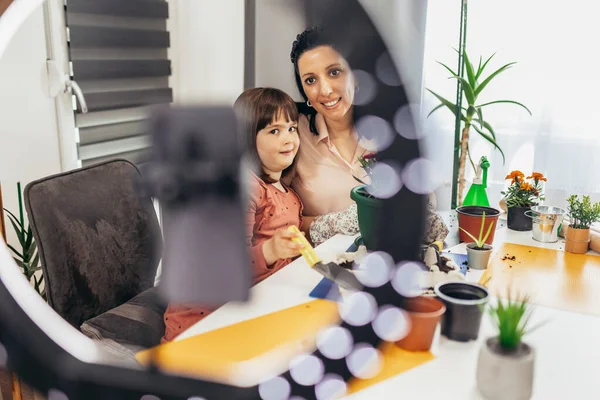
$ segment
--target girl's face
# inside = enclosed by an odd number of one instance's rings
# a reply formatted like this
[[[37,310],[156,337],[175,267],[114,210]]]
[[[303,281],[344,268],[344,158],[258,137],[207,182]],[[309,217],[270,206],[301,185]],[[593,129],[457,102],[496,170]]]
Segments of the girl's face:
[[[298,60],[298,68],[304,90],[313,108],[327,119],[338,121],[344,119],[352,108],[355,88],[355,81],[349,66],[344,58],[330,46],[320,46],[303,53]]]
[[[291,165],[298,150],[299,144],[299,138],[297,128],[297,121],[287,121],[283,113],[279,113],[278,117],[264,128],[258,131],[256,139],[257,151],[262,165],[266,173],[270,175],[277,175]]]

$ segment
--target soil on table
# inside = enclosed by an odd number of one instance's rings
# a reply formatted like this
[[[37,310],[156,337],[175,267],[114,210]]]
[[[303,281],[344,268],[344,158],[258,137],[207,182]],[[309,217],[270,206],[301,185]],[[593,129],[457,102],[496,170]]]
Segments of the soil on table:
[[[452,261],[448,258],[443,256],[440,256],[440,261],[438,265],[440,271],[446,273],[456,270],[454,268],[448,265],[448,262]]]
[[[352,270],[353,268],[353,261],[348,261],[337,264],[344,269]]]

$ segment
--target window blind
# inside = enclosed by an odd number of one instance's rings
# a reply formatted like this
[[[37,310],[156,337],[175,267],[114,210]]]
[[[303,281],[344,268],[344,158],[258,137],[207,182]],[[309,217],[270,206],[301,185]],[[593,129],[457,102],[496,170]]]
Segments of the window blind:
[[[171,103],[173,98],[172,89],[168,86],[171,73],[171,63],[168,57],[170,37],[167,27],[167,20],[169,16],[168,3],[164,0],[66,0],[65,5],[68,45],[72,78],[80,87],[88,107],[88,113],[82,113],[80,104],[74,99],[75,122],[79,133],[78,156],[83,166],[115,158],[125,158],[137,163],[142,159],[149,146],[147,134],[147,118],[149,109],[152,105]]]

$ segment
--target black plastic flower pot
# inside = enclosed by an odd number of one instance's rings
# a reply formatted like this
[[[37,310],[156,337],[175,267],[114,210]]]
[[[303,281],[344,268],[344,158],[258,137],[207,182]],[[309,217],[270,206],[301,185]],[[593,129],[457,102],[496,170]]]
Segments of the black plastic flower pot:
[[[507,223],[507,228],[518,231],[528,231],[532,230],[532,219],[524,213],[532,208],[528,207],[521,207],[515,206],[508,208]]]
[[[484,309],[489,299],[489,294],[486,288],[478,284],[467,282],[448,282],[438,284],[435,288],[435,295],[446,305],[446,312],[442,318],[441,325],[441,334],[452,340],[464,342],[477,339],[479,332]]]

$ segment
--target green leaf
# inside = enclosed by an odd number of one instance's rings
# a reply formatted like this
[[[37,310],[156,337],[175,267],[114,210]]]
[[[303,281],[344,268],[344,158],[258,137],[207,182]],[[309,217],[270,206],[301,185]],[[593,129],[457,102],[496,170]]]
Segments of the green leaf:
[[[482,56],[480,55],[477,71],[475,77],[477,83],[477,78],[479,77],[482,63]]]
[[[19,225],[21,229],[19,230],[24,230],[24,229],[18,218],[10,211],[8,209],[4,208],[4,210],[10,217],[14,218],[15,222]]]
[[[454,116],[456,112],[456,105],[448,100],[429,89],[426,89],[431,93],[444,105],[449,108]],[[461,113],[461,119],[466,122],[466,117]]]
[[[473,68],[473,66],[469,60],[466,50],[464,50],[463,53],[466,70],[468,81],[471,87],[474,89],[476,85],[475,74]]]
[[[23,255],[17,251],[14,247],[7,243],[6,243],[9,249],[19,257],[22,259],[23,259]]]
[[[41,268],[41,267],[39,263],[39,255],[40,254],[36,253],[35,257],[34,257],[32,262],[31,265],[38,267],[40,270]]]
[[[473,241],[473,242],[477,244],[478,243],[478,239],[474,237],[471,233],[467,232],[466,230],[461,227],[458,228],[461,230],[470,237]]]
[[[431,115],[436,111],[444,106],[444,104],[442,103],[440,104],[431,110],[427,116],[427,118]]]
[[[482,240],[483,231],[485,223],[485,212],[483,212],[482,217],[482,221],[480,225],[480,229],[478,243],[478,247],[482,247],[483,242],[482,242],[481,238]]]
[[[30,247],[27,251],[28,255],[29,255],[29,259],[31,259],[35,253],[37,249],[37,245],[35,241],[33,241]]]
[[[485,243],[487,239],[488,238],[494,224],[493,225],[493,221],[491,221],[487,231],[483,239],[482,240],[483,243]],[[483,225],[482,223],[482,227],[483,229]]]
[[[437,61],[437,63],[441,65],[449,71],[451,75],[455,76],[459,75],[458,74],[445,64],[441,62]]]
[[[476,99],[476,95],[472,87],[467,80],[463,78],[456,75],[448,79],[457,79],[461,82],[462,86],[462,89],[469,104],[470,105],[474,105]]]
[[[488,105],[502,103],[507,103],[514,104],[518,105],[522,107],[531,115],[532,115],[531,111],[524,105],[521,103],[516,101],[508,100],[496,100],[498,101],[494,101],[482,104],[477,107],[484,107]]]
[[[489,62],[495,55],[497,53],[493,53],[485,62],[482,66],[478,67],[478,70],[476,74],[476,80],[479,79],[485,68]],[[481,63],[481,59],[480,57],[480,61]]]
[[[479,119],[480,125],[483,130],[484,127],[483,122],[484,122],[483,118],[482,111],[481,107],[477,107],[476,109]]]
[[[497,143],[494,138],[491,137],[485,133],[479,128],[475,125],[471,126],[483,137],[489,142],[497,149],[499,150],[503,158],[503,164],[505,164],[505,156],[502,150]]]
[[[19,241],[19,243],[23,249],[25,243],[25,239],[23,235],[23,232],[20,230],[19,229],[16,222],[9,216],[9,220],[11,223]]]
[[[364,185],[366,184],[366,183],[362,181],[362,180],[357,177],[353,175],[353,178],[358,182]]]
[[[25,264],[21,261],[13,257],[13,259],[17,264],[18,266],[24,270],[24,273],[27,269],[27,265]]]
[[[495,132],[492,127],[488,122],[484,121],[482,123],[484,128],[488,130],[491,134],[494,140],[498,140],[496,138]],[[480,122],[481,123],[479,119],[475,119],[476,122]]]
[[[512,66],[512,65],[516,64],[516,62],[513,62],[506,64],[495,71],[489,76],[479,85],[475,91],[475,96],[477,97],[481,92],[496,76]]]
[[[491,133],[494,140],[497,140],[496,137],[495,133],[491,125],[485,121],[483,121],[483,124],[486,129]]]
[[[33,241],[33,236],[31,226],[28,226],[27,232],[25,237],[25,239],[26,237],[24,249],[29,249]]]

